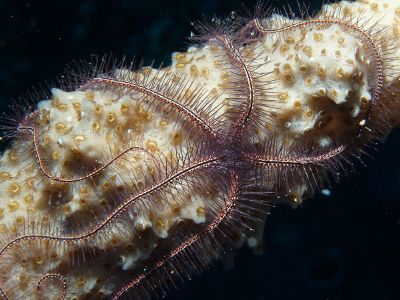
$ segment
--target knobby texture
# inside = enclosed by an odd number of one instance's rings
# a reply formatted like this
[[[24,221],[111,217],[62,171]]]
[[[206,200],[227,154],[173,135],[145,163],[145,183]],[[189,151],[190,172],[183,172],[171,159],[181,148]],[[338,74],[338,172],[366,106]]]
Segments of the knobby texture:
[[[214,260],[233,253],[247,241],[253,247],[259,247],[266,215],[276,203],[283,202],[296,206],[333,180],[338,180],[373,151],[376,143],[383,140],[396,123],[400,108],[397,90],[399,74],[397,67],[400,51],[395,37],[399,34],[400,8],[394,1],[365,2],[327,4],[319,14],[310,17],[305,11],[297,20],[271,13],[262,7],[256,7],[255,13],[247,17],[232,16],[197,24],[198,35],[193,37],[193,45],[184,53],[174,53],[172,66],[158,68],[137,66],[105,57],[88,64],[72,67],[60,83],[61,90],[54,88],[50,99],[39,102],[34,111],[26,111],[23,104],[15,106],[16,116],[8,117],[3,128],[5,136],[14,138],[1,158],[0,171],[0,295],[5,299],[115,299],[122,298],[145,299],[160,296],[200,272]]]

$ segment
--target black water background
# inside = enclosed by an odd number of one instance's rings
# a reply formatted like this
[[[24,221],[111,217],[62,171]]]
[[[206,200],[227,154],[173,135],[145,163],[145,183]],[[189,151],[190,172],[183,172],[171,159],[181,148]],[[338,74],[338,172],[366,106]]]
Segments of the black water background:
[[[379,147],[379,152],[366,168],[359,167],[357,172],[333,188],[331,197],[318,195],[296,210],[281,205],[274,209],[266,225],[264,255],[254,256],[246,247],[241,250],[232,270],[224,271],[220,263],[167,297],[167,299],[231,299],[399,299],[400,262],[400,133],[397,129],[390,135],[386,144]],[[120,0],[114,1],[0,1],[0,110],[7,111],[8,104],[33,86],[48,80],[56,79],[63,71],[66,64],[74,60],[89,59],[92,54],[99,55],[112,52],[117,58],[124,55],[140,57],[148,64],[154,59],[158,62],[170,62],[170,52],[184,50],[188,44],[186,37],[191,32],[190,22],[200,19],[203,14],[209,16],[215,13],[220,16],[229,14],[231,10],[251,7],[253,2],[232,0],[124,1]],[[311,7],[319,8],[319,1],[311,1]],[[280,2],[270,2],[274,7],[281,7]],[[41,99],[31,99],[35,102]]]

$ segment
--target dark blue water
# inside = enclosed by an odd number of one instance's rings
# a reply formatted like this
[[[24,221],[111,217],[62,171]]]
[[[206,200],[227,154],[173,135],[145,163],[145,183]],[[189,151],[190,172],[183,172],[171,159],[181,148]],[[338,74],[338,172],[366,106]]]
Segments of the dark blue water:
[[[324,299],[400,299],[399,283],[400,273],[400,131],[396,130],[390,135],[386,144],[379,147],[379,152],[366,168],[358,167],[356,172],[333,187],[331,197],[319,195],[305,203],[303,207],[295,210],[285,206],[275,207],[266,225],[264,254],[255,257],[246,247],[240,251],[232,270],[224,271],[219,262],[201,277],[196,277],[176,292],[170,294],[167,299],[208,299],[212,300],[257,299]],[[56,79],[67,63],[75,59],[89,59],[92,54],[112,53],[119,58],[124,55],[140,57],[149,64],[152,60],[169,62],[171,52],[185,49],[189,42],[185,38],[191,32],[190,22],[200,19],[203,14],[209,16],[214,12],[218,15],[227,15],[232,9],[242,10],[246,7],[253,7],[250,1],[224,0],[195,0],[165,1],[159,0],[137,1],[0,1],[0,110],[5,111],[12,98],[16,98],[26,90],[46,79]],[[311,7],[318,8],[320,1],[311,1]],[[280,6],[279,2],[270,5]]]

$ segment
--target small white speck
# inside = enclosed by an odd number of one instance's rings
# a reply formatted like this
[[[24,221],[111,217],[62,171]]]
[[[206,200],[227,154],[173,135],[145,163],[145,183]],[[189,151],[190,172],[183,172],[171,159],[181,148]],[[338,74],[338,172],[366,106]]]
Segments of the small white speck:
[[[365,126],[366,122],[366,120],[364,119],[360,121],[359,124],[361,126]]]
[[[332,140],[328,137],[322,137],[319,141],[320,146],[322,147],[326,147],[330,145],[331,145]]]
[[[322,189],[321,192],[322,195],[329,197],[331,195],[331,191],[328,189]]]

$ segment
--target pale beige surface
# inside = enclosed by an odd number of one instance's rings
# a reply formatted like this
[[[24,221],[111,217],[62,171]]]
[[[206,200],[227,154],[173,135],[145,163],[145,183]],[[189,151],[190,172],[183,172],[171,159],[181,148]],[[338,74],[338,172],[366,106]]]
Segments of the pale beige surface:
[[[94,169],[105,164],[130,147],[141,147],[148,152],[131,150],[93,178],[70,183],[60,183],[45,177],[40,169],[34,150],[31,133],[26,132],[26,138],[15,141],[15,147],[5,151],[0,160],[0,232],[3,236],[1,246],[5,245],[10,238],[37,228],[53,228],[44,232],[53,234],[62,229],[63,221],[72,218],[72,222],[83,222],[87,219],[96,224],[92,212],[102,213],[102,209],[115,199],[114,193],[127,194],[136,192],[158,166],[150,154],[164,155],[171,165],[183,163],[181,158],[174,156],[175,149],[179,148],[182,155],[189,151],[190,145],[196,138],[188,134],[179,122],[167,118],[164,113],[139,103],[139,97],[127,96],[120,97],[106,92],[87,90],[68,92],[52,89],[53,98],[39,103],[36,122],[42,162],[50,175],[66,179],[84,176],[88,169]],[[265,114],[271,116],[273,121],[264,123],[265,128],[272,131],[277,125],[283,143],[290,143],[313,130],[317,130],[321,149],[332,145],[332,130],[336,137],[347,130],[343,120],[353,120],[359,115],[361,106],[371,100],[369,63],[364,56],[366,45],[339,25],[331,25],[319,28],[314,27],[293,29],[289,34],[264,38],[251,47],[241,49],[242,55],[254,64],[263,64],[257,71],[269,74],[259,79],[269,85],[271,92],[266,95],[279,104],[279,109],[265,107]],[[209,182],[204,182],[202,190],[175,185],[163,201],[169,204],[155,210],[144,203],[143,209],[137,209],[138,214],[130,216],[134,226],[122,240],[119,231],[130,225],[124,218],[105,235],[91,244],[101,250],[114,246],[123,249],[118,257],[105,257],[104,261],[122,270],[133,269],[137,263],[148,257],[160,239],[169,238],[169,229],[184,219],[200,224],[205,222],[209,204],[218,194]],[[198,48],[192,47],[185,53],[174,53],[171,66],[161,70],[158,76],[166,74],[178,83],[184,77],[191,78],[211,96],[214,108],[221,107],[216,115],[222,115],[229,107],[229,73],[221,59],[222,49],[214,45],[206,45]],[[30,292],[37,280],[46,273],[66,269],[65,262],[70,260],[68,250],[53,249],[54,253],[48,249],[21,255],[33,263],[22,263],[13,255],[8,265],[14,266],[6,280],[0,284],[15,297]],[[372,14],[371,25],[378,21],[378,26],[387,26],[389,38],[399,43],[400,29],[400,3],[396,1],[361,1],[357,3],[344,2],[327,6],[328,11],[342,9],[342,14],[350,17],[352,13],[363,11],[366,18]],[[117,281],[106,281],[108,275],[100,263],[73,270],[68,278],[68,300],[92,291],[110,294]],[[332,117],[326,124],[324,108],[319,102],[328,99],[335,112],[340,108],[340,114],[332,113]],[[385,79],[388,86],[397,84],[398,77],[388,72]],[[301,201],[303,187],[293,187],[294,201]],[[397,48],[391,56],[391,63],[396,64],[400,53]],[[283,17],[273,16],[268,22],[285,22]],[[145,68],[142,72],[152,77],[157,71]],[[253,238],[249,244],[256,247],[261,239],[258,231],[256,243]],[[147,201],[160,201],[161,194]],[[121,70],[116,70],[116,76],[123,76]],[[379,40],[381,47],[385,47],[385,40]],[[259,131],[260,136],[269,131]],[[36,293],[26,297],[36,298]]]

